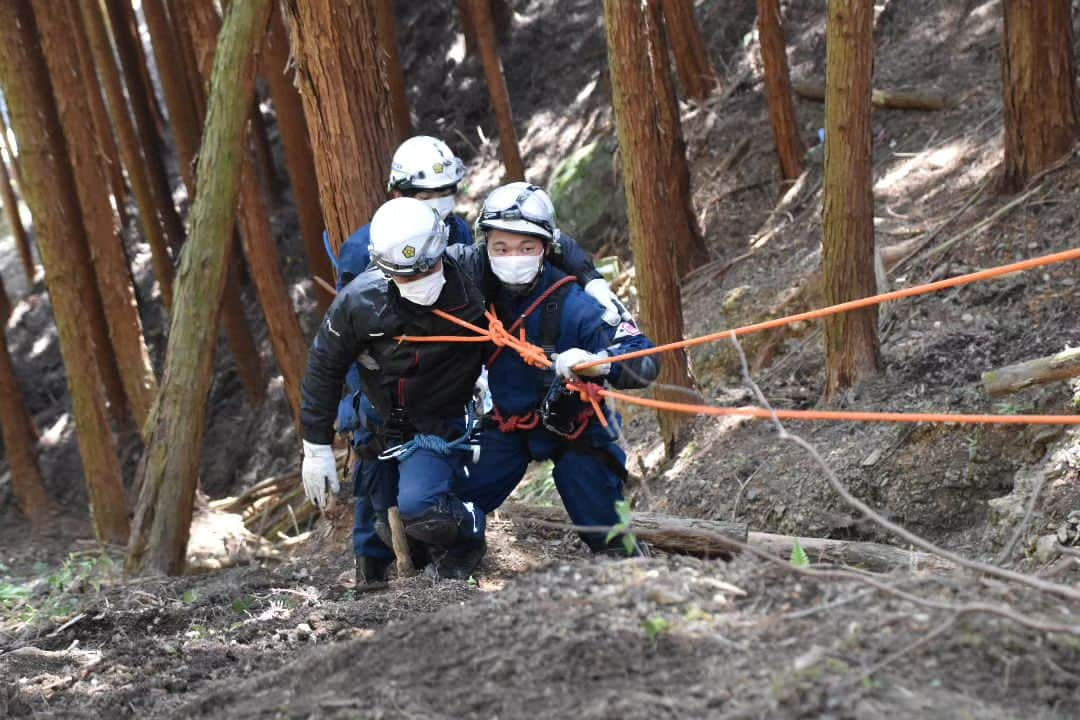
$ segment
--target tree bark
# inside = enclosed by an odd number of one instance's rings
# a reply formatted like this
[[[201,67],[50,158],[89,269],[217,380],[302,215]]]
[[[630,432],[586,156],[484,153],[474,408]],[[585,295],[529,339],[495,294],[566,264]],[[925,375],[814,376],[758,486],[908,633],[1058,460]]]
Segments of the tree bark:
[[[25,181],[22,175],[21,165],[13,147],[10,145],[9,134],[9,128],[2,112],[0,115],[0,141],[11,165],[11,171],[16,185],[20,190],[24,187]],[[5,101],[5,107],[7,107],[6,100]]]
[[[264,54],[262,73],[270,89],[289,174],[292,196],[298,214],[300,229],[310,272],[333,286],[333,269],[322,242],[323,222],[318,193],[318,182],[300,96],[293,83],[287,34],[281,16],[280,5],[275,2]],[[315,293],[321,313],[325,312],[334,297],[319,284],[315,283]]]
[[[32,0],[38,27],[72,167],[89,250],[123,390],[139,427],[143,428],[156,394],[157,383],[144,339],[118,216],[110,201],[110,184],[106,170],[107,160],[102,153],[90,106],[89,92],[97,90],[96,81],[84,75],[79,53],[88,51],[82,29],[77,0]]]
[[[146,470],[127,559],[128,569],[135,572],[150,566],[169,575],[183,572],[197,482],[208,392],[212,374],[212,351],[221,296],[224,290],[233,221],[239,190],[245,130],[252,97],[262,38],[269,20],[270,0],[233,2],[226,16],[213,66],[212,85],[199,164],[199,180],[191,215],[191,234],[182,258],[177,286],[177,300],[169,337],[165,377],[150,425],[151,429],[146,452]]]
[[[759,34],[762,60],[764,67],[766,93],[776,149],[782,176],[785,180],[793,180],[801,174],[805,147],[801,138],[794,106],[779,0],[758,0]]]
[[[1004,17],[1002,81],[1004,90],[1005,142],[1003,188],[1007,193],[1023,189],[1030,178],[1066,154],[1077,138],[1078,116],[1073,46],[1072,3],[1068,0],[1004,0]]]
[[[300,421],[300,386],[306,366],[307,345],[282,272],[280,258],[269,220],[270,212],[261,191],[253,153],[245,147],[240,185],[239,217],[242,245],[263,310],[276,360],[282,373],[286,394],[296,422]],[[207,26],[206,31],[193,36],[195,51],[204,64],[199,69],[208,84],[217,47],[218,30]],[[255,131],[249,130],[249,138]]]
[[[135,132],[141,147],[157,217],[172,250],[176,253],[184,242],[184,228],[172,198],[172,192],[162,155],[163,143],[159,135],[156,117],[160,116],[146,72],[147,67],[140,42],[134,32],[135,20],[130,0],[103,0],[108,12],[109,21],[134,120]],[[86,14],[85,6],[94,3],[81,3]]]
[[[613,102],[624,178],[632,248],[636,267],[650,269],[637,275],[643,323],[649,336],[659,344],[682,340],[683,322],[679,279],[682,273],[705,256],[690,205],[689,175],[657,0],[640,3],[605,0],[604,7]],[[655,394],[657,398],[684,401],[686,394],[662,388],[666,386],[693,387],[687,354],[680,351],[665,355]],[[686,417],[664,412],[659,414],[662,435],[669,452],[674,452],[678,432]]]
[[[35,220],[36,233],[64,359],[95,530],[101,541],[124,542],[128,534],[128,519],[120,469],[95,359],[101,348],[95,348],[94,318],[98,312],[92,304],[97,292],[88,266],[82,269],[77,250],[85,245],[74,180],[66,158],[66,151],[30,4],[27,0],[12,0],[0,4],[0,78],[11,115],[12,126],[20,141],[21,157],[27,182],[23,189]]]
[[[130,115],[122,84],[100,8],[96,2],[82,2],[80,6],[90,47],[108,103],[113,124],[117,132],[118,145],[137,205],[144,234],[151,249],[154,270],[166,308],[171,310],[172,304],[173,265],[169,252],[169,243],[159,217],[147,166],[143,161],[142,151],[134,123]]]
[[[705,100],[715,90],[719,83],[719,79],[713,65],[710,61],[707,48],[695,15],[693,0],[661,0],[663,15],[679,81],[687,97],[700,101]]]
[[[35,273],[35,267],[27,233],[22,221],[17,197],[13,189],[11,177],[8,171],[4,156],[0,153],[0,192],[6,217],[27,278],[28,286],[33,284]]]
[[[230,267],[222,300],[221,323],[243,387],[251,406],[259,406],[265,397],[266,378],[256,344],[245,312],[239,269],[231,265],[237,261],[235,249],[238,244],[231,236],[229,249]],[[177,77],[174,82],[184,81],[186,92],[174,92],[174,100],[189,102],[194,122],[174,123],[181,175],[191,197],[196,193],[196,164],[205,112],[206,99],[197,62],[195,65],[181,67],[183,78]],[[179,52],[196,57],[191,36],[209,32],[215,35],[220,27],[217,11],[210,0],[187,0],[178,8],[183,14],[172,15],[171,31],[175,47],[182,48]]]
[[[875,278],[872,180],[871,81],[873,66],[873,4],[871,0],[830,0],[828,7],[823,230],[823,270],[826,304],[831,305],[872,295],[877,291]],[[825,318],[826,381],[824,394],[827,400],[881,369],[876,306]]]
[[[105,164],[111,193],[121,230],[127,227],[127,188],[121,158],[114,134],[114,130],[103,95],[103,89],[99,81],[81,12],[69,9],[69,15],[76,41],[81,73],[87,85],[86,91],[99,151]]]
[[[389,95],[380,60],[374,0],[363,0],[347,4],[329,0],[284,0],[283,7],[297,68],[296,79],[302,100],[314,157],[321,203],[330,245],[336,254],[347,237],[368,221],[385,198],[385,185],[393,144],[393,122]]]
[[[55,507],[46,490],[36,458],[35,449],[37,438],[32,419],[28,411],[16,376],[13,362],[8,348],[4,326],[10,310],[2,279],[0,277],[0,304],[5,306],[0,312],[0,368],[0,431],[2,435],[5,454],[11,473],[11,484],[20,510],[30,521],[33,528],[39,529],[45,526]]]
[[[502,45],[507,39],[512,28],[513,12],[506,0],[487,0],[489,11],[493,20],[498,43]],[[474,22],[472,18],[471,0],[456,0],[462,22],[463,33],[466,41],[466,53],[472,55],[477,51],[477,41]]]
[[[499,133],[500,147],[506,172],[504,182],[519,181],[525,180],[525,173],[513,120],[511,105],[501,61],[498,53],[496,33],[489,0],[469,0],[469,16],[472,21]]]
[[[193,172],[191,165],[198,152],[198,142],[201,131],[200,117],[185,74],[180,45],[172,27],[167,10],[162,0],[141,0],[151,38],[155,58],[181,165],[181,174],[190,197],[194,197]]]
[[[1017,392],[1035,385],[1053,382],[1080,376],[1080,348],[1070,348],[1056,354],[1004,367],[982,373],[982,379],[986,392],[993,397]]]
[[[400,57],[393,0],[377,0],[376,10],[377,30],[383,52],[387,78],[389,84],[393,117],[397,143],[401,143],[413,133],[404,75]]]
[[[262,113],[260,100],[257,94],[252,104],[249,133],[251,137],[251,142],[255,155],[256,168],[258,169],[256,180],[261,179],[271,200],[280,196],[281,184],[274,161],[265,118]]]

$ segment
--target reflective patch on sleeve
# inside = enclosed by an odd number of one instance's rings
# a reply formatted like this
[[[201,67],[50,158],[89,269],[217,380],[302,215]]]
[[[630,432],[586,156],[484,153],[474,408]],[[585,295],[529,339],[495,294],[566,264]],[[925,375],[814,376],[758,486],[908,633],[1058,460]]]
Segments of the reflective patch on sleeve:
[[[635,323],[628,321],[623,321],[618,327],[613,338],[615,340],[619,340],[623,338],[637,336],[642,333]]]

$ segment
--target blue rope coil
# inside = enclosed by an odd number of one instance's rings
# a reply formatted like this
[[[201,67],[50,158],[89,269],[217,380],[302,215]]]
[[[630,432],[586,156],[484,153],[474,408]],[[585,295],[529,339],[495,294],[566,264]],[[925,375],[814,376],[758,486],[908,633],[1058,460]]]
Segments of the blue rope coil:
[[[402,461],[407,459],[419,450],[426,450],[444,456],[449,456],[455,452],[472,450],[472,438],[477,422],[474,405],[470,403],[466,412],[466,430],[460,437],[449,441],[437,435],[425,434],[416,434],[408,441],[388,449],[378,456],[380,460],[394,459]]]

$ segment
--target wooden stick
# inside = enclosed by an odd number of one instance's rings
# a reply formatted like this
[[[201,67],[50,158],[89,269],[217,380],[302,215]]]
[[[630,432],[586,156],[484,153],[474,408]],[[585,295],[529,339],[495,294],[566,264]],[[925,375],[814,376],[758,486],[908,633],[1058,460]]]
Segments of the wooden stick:
[[[800,537],[759,532],[749,532],[748,544],[783,557],[790,555],[796,538],[811,561],[855,566],[874,571],[886,571],[902,568],[947,572],[953,570],[953,565],[927,553],[906,550],[889,545],[869,542],[846,541],[822,538]]]
[[[391,532],[393,550],[395,555],[398,578],[412,577],[416,572],[412,561],[404,526],[397,506],[391,506],[388,511],[388,520]]]
[[[1043,384],[1080,376],[1080,348],[1069,348],[1054,355],[1043,357],[985,372],[982,375],[985,391],[991,396],[998,396],[1020,391],[1034,385]]]

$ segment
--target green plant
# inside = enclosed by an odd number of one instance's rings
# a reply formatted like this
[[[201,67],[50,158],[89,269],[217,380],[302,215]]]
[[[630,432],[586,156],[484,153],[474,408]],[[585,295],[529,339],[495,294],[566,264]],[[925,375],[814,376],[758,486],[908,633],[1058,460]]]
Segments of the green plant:
[[[658,636],[666,632],[670,629],[671,625],[669,621],[662,617],[658,616],[646,619],[641,623],[650,641],[655,641]]]
[[[789,562],[794,567],[798,568],[807,567],[810,563],[809,559],[805,551],[802,547],[797,538],[794,541]]]
[[[255,607],[256,603],[256,599],[251,596],[245,596],[233,600],[231,606],[234,611],[240,613],[247,613]]]
[[[197,589],[193,588],[187,590],[182,594],[181,599],[185,604],[193,604],[199,599],[200,595]]]
[[[627,555],[632,555],[636,548],[636,537],[629,530],[632,520],[632,513],[628,501],[624,500],[615,501],[615,508],[619,521],[609,531],[604,542],[609,543],[616,537],[621,535],[623,547],[626,551]]]

